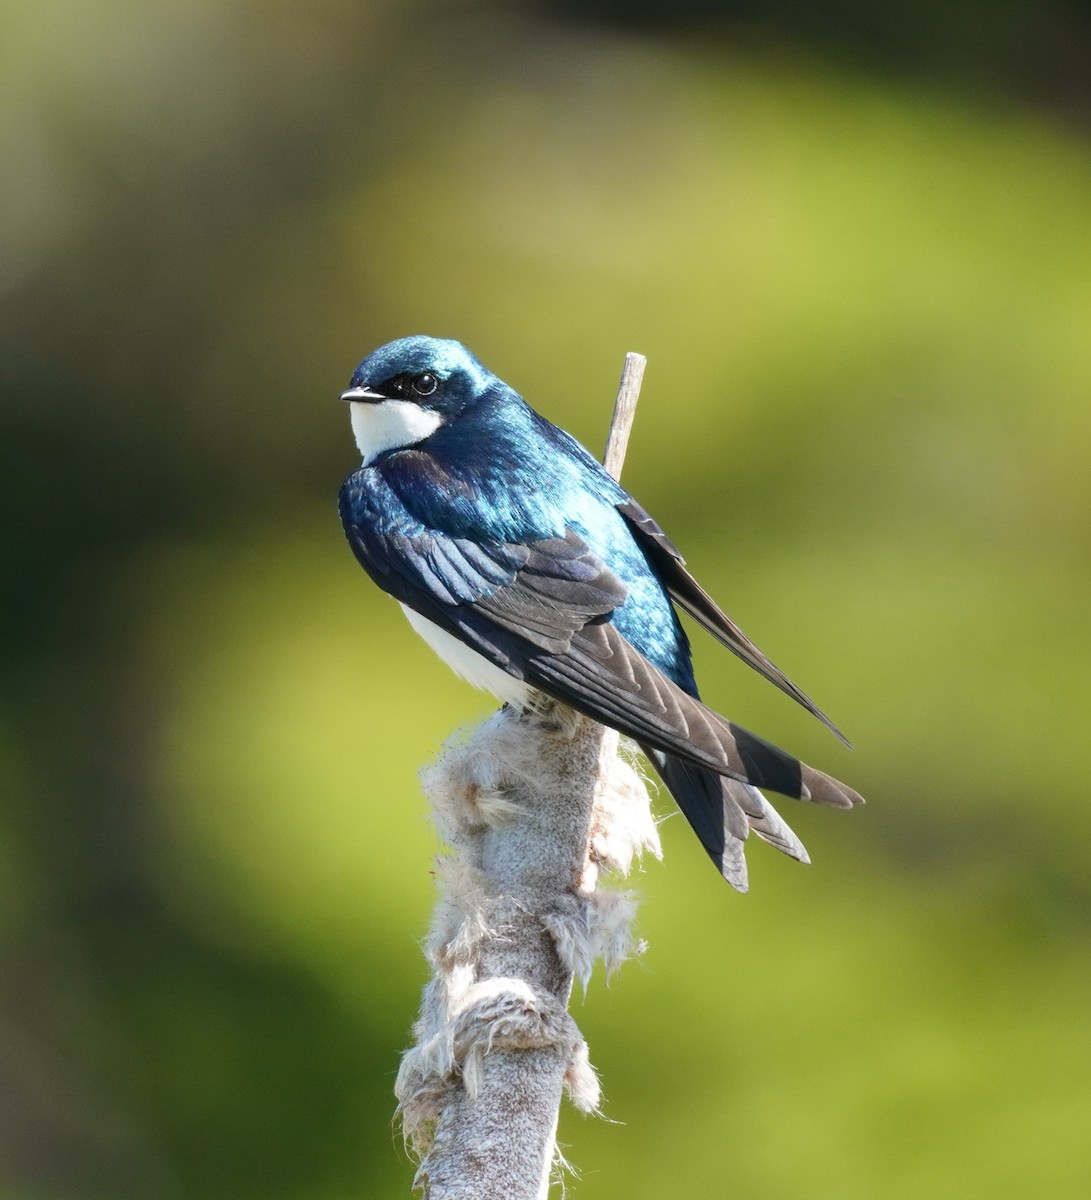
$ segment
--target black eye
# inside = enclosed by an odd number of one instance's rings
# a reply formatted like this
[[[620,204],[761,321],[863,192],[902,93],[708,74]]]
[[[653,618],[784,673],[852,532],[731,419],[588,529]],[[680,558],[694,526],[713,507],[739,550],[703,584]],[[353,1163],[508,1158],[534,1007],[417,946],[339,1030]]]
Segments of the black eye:
[[[432,373],[423,373],[413,378],[411,387],[418,396],[424,397],[432,395],[438,389],[438,380]]]

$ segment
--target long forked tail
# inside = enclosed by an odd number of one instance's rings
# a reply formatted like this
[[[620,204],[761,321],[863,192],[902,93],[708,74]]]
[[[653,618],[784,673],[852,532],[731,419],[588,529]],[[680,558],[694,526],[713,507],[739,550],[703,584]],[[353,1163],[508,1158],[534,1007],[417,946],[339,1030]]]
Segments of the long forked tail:
[[[804,845],[757,788],[750,784],[723,776],[701,766],[651,747],[643,746],[642,750],[652,763],[723,877],[739,892],[748,891],[748,876],[743,843],[751,831],[783,852],[803,863],[810,861]]]

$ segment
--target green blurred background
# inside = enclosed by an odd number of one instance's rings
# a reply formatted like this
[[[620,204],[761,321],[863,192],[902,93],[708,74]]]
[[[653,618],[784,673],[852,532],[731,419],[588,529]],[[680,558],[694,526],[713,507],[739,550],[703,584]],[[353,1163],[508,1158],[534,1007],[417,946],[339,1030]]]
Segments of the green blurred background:
[[[871,804],[853,815],[782,805],[815,859],[807,870],[754,843],[748,898],[719,882],[680,818],[664,825],[667,859],[639,881],[647,956],[573,1004],[605,1083],[607,1121],[564,1114],[560,1132],[585,1197],[1086,1197],[1091,1183],[1091,902],[1085,779],[1091,503],[1091,20],[1076,1],[879,5],[857,0],[697,3],[461,3],[60,0],[4,7],[0,81],[0,485],[4,486],[0,773],[0,1192],[6,1200],[342,1200],[407,1196],[413,1171],[391,1123],[393,1079],[426,972],[417,945],[429,919],[435,842],[415,775],[448,733],[488,706],[440,667],[356,566],[342,541],[333,498],[356,457],[338,393],[364,352],[410,331],[460,338],[546,414],[600,449],[624,350],[651,360],[625,478],[731,613],[854,738],[854,754],[703,636],[694,645],[709,701],[862,790]]]

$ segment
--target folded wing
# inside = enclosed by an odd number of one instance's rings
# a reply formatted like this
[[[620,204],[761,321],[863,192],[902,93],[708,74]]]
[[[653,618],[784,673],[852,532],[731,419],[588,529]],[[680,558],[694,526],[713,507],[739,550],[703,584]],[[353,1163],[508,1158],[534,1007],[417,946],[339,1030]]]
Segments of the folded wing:
[[[854,791],[712,711],[665,676],[620,634],[608,617],[628,596],[624,582],[573,532],[524,544],[473,540],[448,536],[434,530],[394,534],[346,521],[349,540],[362,564],[383,588],[505,670],[640,742],[723,776],[800,799],[846,808],[861,800]]]

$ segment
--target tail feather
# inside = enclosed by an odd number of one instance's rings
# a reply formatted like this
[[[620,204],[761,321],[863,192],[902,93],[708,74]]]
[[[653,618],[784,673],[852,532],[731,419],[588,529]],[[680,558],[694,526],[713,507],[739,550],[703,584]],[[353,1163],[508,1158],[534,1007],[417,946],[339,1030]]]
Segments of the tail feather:
[[[750,828],[755,834],[784,853],[805,864],[809,864],[810,858],[803,844],[787,823],[756,787],[725,778],[723,782],[725,792],[731,795],[746,815]]]
[[[689,761],[648,746],[641,746],[699,838],[707,853],[729,884],[740,892],[748,891],[748,875],[744,852],[744,842],[750,831],[788,855],[804,863],[811,861],[801,841],[756,787],[724,776]]]

